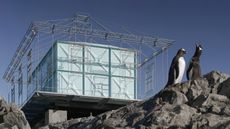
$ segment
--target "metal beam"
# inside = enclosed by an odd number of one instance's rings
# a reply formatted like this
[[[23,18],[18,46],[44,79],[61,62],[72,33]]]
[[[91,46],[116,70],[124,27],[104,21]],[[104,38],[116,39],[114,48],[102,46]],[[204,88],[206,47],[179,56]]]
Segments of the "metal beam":
[[[118,41],[125,42],[133,44],[140,44],[138,45],[146,44],[149,46],[162,48],[166,48],[166,49],[171,45],[174,40],[172,40],[147,36],[141,36],[132,34],[122,33],[113,32],[109,30],[102,25],[98,22],[89,16],[81,15],[76,15],[75,17],[71,18],[55,20],[42,21],[38,21],[34,22],[30,25],[18,47],[13,57],[4,74],[3,79],[4,79],[8,82],[10,82],[13,76],[23,57],[29,48],[38,33],[41,33],[49,35],[59,34],[64,35],[73,35],[73,34],[87,37],[103,39],[107,41]],[[92,28],[93,23],[94,24],[100,27],[97,28]]]
[[[3,77],[3,79],[4,79],[8,82],[10,81],[12,76],[14,73],[16,69],[19,65],[21,61],[22,58],[25,54],[32,42],[37,33],[35,29],[33,29],[33,25],[31,24],[28,29],[22,40],[19,45],[10,63],[7,68],[7,69]]]
[[[167,46],[171,44],[175,40],[171,40],[162,38],[158,38],[147,36],[141,36],[132,34],[120,33],[102,30],[94,29],[84,28],[80,26],[67,25],[57,24],[50,22],[34,22],[34,27],[37,28],[38,31],[41,32],[49,34],[51,31],[55,33],[64,34],[77,34],[85,36],[89,36],[93,37],[100,38],[113,41],[113,40],[126,41],[124,42],[137,43],[150,44],[155,46],[158,47]],[[55,25],[55,29],[52,29],[54,25]]]

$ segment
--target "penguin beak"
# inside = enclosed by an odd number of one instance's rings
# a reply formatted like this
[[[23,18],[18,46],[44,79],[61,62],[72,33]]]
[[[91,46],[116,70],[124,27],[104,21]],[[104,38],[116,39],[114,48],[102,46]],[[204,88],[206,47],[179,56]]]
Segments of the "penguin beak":
[[[185,52],[184,50],[184,54],[187,54],[186,50]]]

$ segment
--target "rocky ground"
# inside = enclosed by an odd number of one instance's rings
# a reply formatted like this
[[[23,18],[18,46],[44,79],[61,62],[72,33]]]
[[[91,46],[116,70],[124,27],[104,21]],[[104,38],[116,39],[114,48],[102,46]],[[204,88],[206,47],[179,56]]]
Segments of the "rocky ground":
[[[0,98],[0,129],[31,129],[30,126],[27,121],[23,112],[19,109],[13,104],[10,105],[6,103],[4,99],[1,96]]]
[[[156,95],[145,101],[136,102],[116,110],[106,112],[97,116],[93,116],[84,118],[73,119],[65,122],[48,125],[40,128],[41,129],[230,129],[230,75],[222,74],[224,73],[214,71],[203,76],[203,78],[193,81],[188,81],[180,84],[169,86],[162,90]],[[28,123],[25,119],[24,114],[14,106],[7,106],[5,102],[1,97],[0,102],[0,129],[30,129]]]
[[[226,129],[230,128],[230,76],[222,73],[214,71],[203,76],[203,78],[193,81],[189,81],[179,84],[167,87],[151,98],[145,101],[136,102],[121,108],[101,114],[101,115],[84,118],[73,119],[66,122],[49,125],[39,128],[42,129],[109,129]]]

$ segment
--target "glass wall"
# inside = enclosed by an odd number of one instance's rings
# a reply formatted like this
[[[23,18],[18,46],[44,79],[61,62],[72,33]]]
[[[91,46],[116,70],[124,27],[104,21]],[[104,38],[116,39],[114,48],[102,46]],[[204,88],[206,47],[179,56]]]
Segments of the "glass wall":
[[[109,97],[109,49],[104,47],[97,46],[89,46],[85,45],[84,48],[85,74],[85,95],[92,96],[96,96]]]
[[[136,85],[135,80],[136,76],[135,60],[135,52],[123,50],[115,49],[114,51],[112,48],[111,53],[111,92],[112,92],[111,96],[115,98],[121,98],[130,99],[135,98],[135,87]]]
[[[82,56],[83,52],[83,47],[84,46],[75,44],[76,45],[70,44],[62,43],[58,43],[55,45],[57,52],[57,92],[59,93],[70,94],[83,95],[83,82],[82,84],[83,78],[83,60]]]
[[[60,41],[55,43],[32,74],[32,80],[35,85],[36,89],[44,91],[55,92],[65,94],[82,95],[91,96],[108,97],[124,99],[136,99],[136,51],[124,49],[112,46],[78,42],[64,42]],[[32,91],[35,88],[28,89]]]

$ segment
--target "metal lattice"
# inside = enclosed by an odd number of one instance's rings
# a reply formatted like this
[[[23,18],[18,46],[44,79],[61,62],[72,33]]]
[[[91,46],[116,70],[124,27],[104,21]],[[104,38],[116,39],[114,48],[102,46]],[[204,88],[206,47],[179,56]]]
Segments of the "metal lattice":
[[[103,40],[107,44],[114,42],[122,42],[124,47],[136,49],[140,52],[140,55],[145,56],[139,62],[139,67],[140,67],[147,62],[161,53],[169,47],[174,41],[172,40],[162,38],[146,36],[142,36],[131,34],[113,32],[109,30],[94,19],[89,16],[77,14],[74,17],[65,19],[54,20],[42,21],[38,21],[32,22],[17,49],[3,77],[8,83],[11,80],[17,69],[23,57],[30,47],[33,42],[37,42],[34,40],[40,36],[38,35],[48,35],[46,36],[51,38],[48,40],[59,40],[63,39],[72,40],[82,40],[82,38],[96,42],[99,38],[99,44]],[[145,54],[142,50],[138,50],[142,47],[139,46],[143,46],[152,48],[152,52],[149,54]]]
[[[66,83],[65,89],[68,93],[81,95],[84,89],[73,89],[76,85],[76,77],[85,79],[91,86],[91,90],[86,91],[85,95],[93,95],[106,96],[111,95],[110,90],[108,93],[108,85],[114,84],[117,88],[117,92],[111,96],[125,96],[122,98],[131,98],[126,88],[132,85],[144,85],[145,89],[144,94],[153,89],[152,85],[156,82],[155,73],[156,57],[168,49],[175,40],[172,40],[150,36],[137,35],[129,33],[121,33],[112,31],[88,15],[77,14],[73,17],[64,19],[41,21],[36,21],[31,23],[16,51],[10,63],[7,68],[3,77],[8,82],[10,82],[13,87],[11,90],[11,101],[17,101],[23,105],[23,99],[27,97],[27,99],[31,96],[33,92],[37,90],[48,91],[52,91],[59,90],[52,87],[46,87],[46,85],[55,84],[55,79],[53,78],[54,68],[55,67],[54,58],[55,53],[51,52],[53,48],[53,43],[57,41],[63,41],[83,43],[90,45],[97,44],[97,47],[105,46],[109,48],[113,46],[114,50],[105,49],[96,53],[92,53],[97,50],[90,50],[97,48],[84,46],[83,48],[81,44],[69,46],[67,51],[61,45],[60,48],[68,58],[60,57],[57,61],[65,63],[71,63],[69,70],[72,71],[76,71],[84,73],[83,75],[73,75],[70,73],[64,77],[61,71],[58,75],[63,84]],[[110,82],[104,84],[102,78],[98,78],[91,75],[85,75],[85,72],[109,73]],[[114,60],[110,60],[111,64],[105,61],[111,58],[112,57],[107,57],[108,59],[102,60],[106,55],[111,55]],[[135,53],[135,61],[129,63],[128,59]],[[47,69],[40,69],[40,66],[44,66],[41,62],[47,62]],[[100,67],[100,71],[96,71],[89,65],[94,65]],[[114,74],[125,76],[128,78],[111,77]],[[26,97],[24,95],[25,91],[21,88],[25,85],[27,86]],[[132,80],[128,76],[132,76],[139,77]],[[16,94],[15,90],[18,90],[18,99],[16,99]],[[122,48],[122,51],[116,51],[115,49],[119,49]],[[80,64],[85,64],[84,69]],[[119,70],[119,69],[128,69],[125,71]],[[142,83],[138,84],[135,79]],[[36,71],[41,71],[40,73],[36,73]],[[18,88],[14,87],[18,84]],[[134,62],[138,64],[133,64]]]

